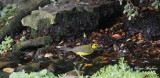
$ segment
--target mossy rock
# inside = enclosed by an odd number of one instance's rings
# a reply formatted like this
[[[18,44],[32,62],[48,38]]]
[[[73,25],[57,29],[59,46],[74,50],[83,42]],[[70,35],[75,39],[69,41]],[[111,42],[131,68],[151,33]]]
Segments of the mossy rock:
[[[15,44],[14,47],[15,50],[20,50],[25,49],[31,47],[39,47],[51,44],[52,42],[52,38],[49,36],[43,36],[45,37],[40,37],[29,40],[28,40],[21,42]]]
[[[52,24],[56,23],[54,22],[55,16],[56,15],[46,12],[47,11],[35,10],[37,11],[32,11],[31,15],[29,15],[22,19],[21,21],[24,26],[28,26],[32,28],[33,29],[38,30],[39,27],[38,26],[44,23],[46,23],[46,25]],[[43,21],[40,22],[40,20],[43,20]],[[44,21],[46,20],[47,18],[47,21]]]
[[[91,5],[85,4],[85,5],[80,3],[74,2],[70,1],[72,2],[67,3],[63,3],[51,4],[45,6],[38,10],[32,12],[32,14],[24,18],[23,17],[22,24],[25,26],[31,27],[32,29],[31,36],[35,38],[39,36],[48,35],[52,37],[55,41],[58,41],[62,39],[63,38],[74,36],[81,35],[85,32],[86,33],[88,33],[97,29],[101,27],[98,27],[100,19],[105,17],[107,20],[114,19],[112,16],[113,15],[117,13],[118,13],[116,7],[117,9],[117,3],[106,1],[102,2],[98,2],[102,4],[97,4]],[[43,31],[49,31],[47,34]],[[47,22],[46,20],[47,18]],[[34,12],[36,13],[33,13]],[[39,17],[41,18],[38,18]],[[46,22],[48,23],[45,23]]]

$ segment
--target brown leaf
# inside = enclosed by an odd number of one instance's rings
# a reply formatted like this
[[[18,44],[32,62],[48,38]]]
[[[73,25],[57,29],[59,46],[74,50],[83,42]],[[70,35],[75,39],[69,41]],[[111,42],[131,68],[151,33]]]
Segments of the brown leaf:
[[[68,76],[78,76],[78,74],[82,75],[86,72],[82,71],[70,71],[65,74]]]
[[[9,18],[8,16],[8,20],[12,19],[14,16],[10,16]]]
[[[112,37],[117,38],[117,39],[122,38],[122,35],[120,34],[116,34],[112,35]]]
[[[15,68],[5,68],[4,67],[3,72],[12,73],[13,72]]]
[[[102,61],[99,63],[108,63],[108,61]]]
[[[100,33],[96,32],[95,32],[93,32],[91,33],[100,37],[104,36]]]
[[[102,53],[102,55],[112,55],[109,53]]]
[[[1,68],[6,65],[10,64],[12,62],[6,62],[0,61],[0,68]]]
[[[85,63],[84,66],[86,67],[90,67],[94,65],[90,63],[89,63]]]
[[[73,57],[73,55],[71,55],[67,56],[68,59],[72,59]]]

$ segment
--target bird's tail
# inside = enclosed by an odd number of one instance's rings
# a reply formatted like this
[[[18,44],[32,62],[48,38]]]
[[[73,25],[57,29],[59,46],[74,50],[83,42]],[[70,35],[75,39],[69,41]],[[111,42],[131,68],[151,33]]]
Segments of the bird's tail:
[[[65,46],[63,47],[61,47],[60,50],[70,51],[72,49]]]

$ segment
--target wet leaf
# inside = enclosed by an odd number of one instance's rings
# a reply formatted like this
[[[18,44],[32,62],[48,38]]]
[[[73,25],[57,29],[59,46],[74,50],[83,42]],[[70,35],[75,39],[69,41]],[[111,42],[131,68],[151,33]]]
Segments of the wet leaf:
[[[112,52],[111,55],[116,55],[120,54],[120,52]]]
[[[55,59],[51,57],[49,57],[50,60],[56,63],[57,63],[61,60],[59,59]]]
[[[95,38],[94,35],[91,35],[88,40],[93,40]]]
[[[47,53],[43,56],[46,57],[52,57],[54,55],[51,53]]]
[[[17,43],[21,41],[18,39],[13,40]]]
[[[112,55],[109,53],[102,53],[102,55]]]
[[[70,71],[65,74],[68,76],[75,76],[82,75],[86,72],[82,71],[77,71],[79,70],[75,71]]]
[[[100,37],[104,36],[100,33],[96,32],[95,32],[93,32],[91,33]]]
[[[122,35],[120,34],[116,34],[112,35],[112,37],[117,38],[117,39],[122,38]]]
[[[101,41],[99,40],[91,40],[95,43],[99,43]]]
[[[8,16],[8,20],[12,19],[14,16],[10,16],[9,18]]]
[[[56,46],[56,48],[62,48],[64,46]]]
[[[12,62],[6,62],[0,61],[0,68],[11,63]]]
[[[110,61],[100,61],[100,63],[108,63]]]
[[[104,30],[100,29],[100,32],[104,33]]]
[[[66,57],[69,59],[72,59],[73,57],[74,56],[70,55]]]
[[[100,61],[109,60],[109,58],[103,56],[99,56],[93,59],[94,64],[95,63],[99,63]]]
[[[89,63],[85,63],[84,66],[86,67],[90,67],[94,65],[90,63]]]
[[[121,25],[124,24],[122,23],[124,22],[119,22],[114,25],[118,25],[116,26]]]
[[[3,72],[12,73],[13,72],[15,68],[5,68],[4,67]]]
[[[109,30],[107,27],[105,30],[105,32],[106,34]]]
[[[87,37],[85,33],[83,33],[83,37],[86,38]]]

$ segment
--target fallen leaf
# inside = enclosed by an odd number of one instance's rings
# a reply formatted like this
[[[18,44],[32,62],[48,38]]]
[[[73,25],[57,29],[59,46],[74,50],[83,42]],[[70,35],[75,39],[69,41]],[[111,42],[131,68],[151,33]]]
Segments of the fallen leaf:
[[[87,63],[89,64],[85,63],[84,66],[86,67],[90,67],[94,65],[92,64],[91,64]]]
[[[70,55],[66,57],[69,59],[72,59],[73,57],[74,56]]]
[[[51,53],[47,53],[43,56],[46,57],[50,57],[54,55]]]
[[[11,63],[12,62],[6,62],[0,61],[0,68]]]
[[[82,71],[77,71],[79,70],[75,71],[70,71],[66,73],[66,76],[75,76],[82,75],[86,72]]]
[[[8,20],[12,19],[14,16],[10,16],[9,18],[8,16]]]
[[[17,43],[18,42],[20,42],[20,40],[18,39],[13,40]]]
[[[114,25],[122,25],[123,23],[124,22],[119,22]]]
[[[102,61],[99,63],[108,63],[108,61]]]
[[[120,52],[112,52],[111,55],[115,55],[122,54]]]
[[[104,33],[104,30],[100,29],[100,32]]]
[[[95,38],[94,35],[91,35],[88,40],[93,40]]]
[[[109,53],[102,53],[102,55],[112,55]]]
[[[100,37],[104,36],[100,33],[96,32],[95,32],[93,32],[91,33]]]
[[[121,36],[123,35],[118,34],[114,34],[114,35],[111,36],[118,39],[123,37]]]
[[[86,38],[87,37],[85,33],[83,33],[83,37]]]
[[[4,67],[3,72],[12,73],[13,72],[15,68],[5,68]]]

